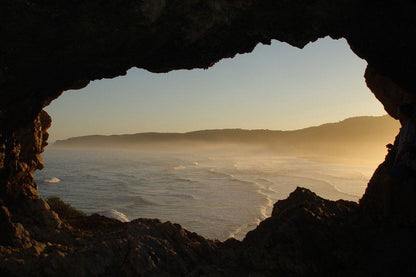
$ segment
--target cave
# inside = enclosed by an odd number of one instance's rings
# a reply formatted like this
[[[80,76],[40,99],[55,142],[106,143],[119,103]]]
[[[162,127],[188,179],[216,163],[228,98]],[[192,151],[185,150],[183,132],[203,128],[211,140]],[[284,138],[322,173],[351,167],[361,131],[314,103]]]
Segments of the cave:
[[[0,273],[5,276],[45,275],[162,276],[242,276],[246,275],[319,276],[410,275],[416,273],[411,257],[416,245],[413,224],[383,220],[383,186],[392,162],[391,155],[378,167],[359,204],[343,201],[327,201],[304,189],[298,188],[287,199],[276,202],[271,217],[264,221],[241,242],[231,239],[224,242],[208,240],[173,223],[139,219],[126,224],[100,216],[81,217],[71,222],[62,219],[38,195],[32,172],[43,167],[41,155],[47,143],[51,117],[42,109],[66,90],[84,88],[90,81],[124,75],[132,66],[157,73],[179,69],[208,68],[221,59],[252,51],[258,43],[269,44],[275,39],[300,48],[322,37],[345,38],[354,53],[368,63],[365,75],[367,85],[392,117],[397,117],[396,112],[401,103],[414,103],[415,90],[414,77],[416,56],[414,52],[416,3],[410,0],[392,1],[331,1],[327,0],[305,1],[254,1],[202,0],[168,1],[161,0],[141,1],[89,1],[77,0],[60,3],[47,0],[10,1],[0,2],[1,37],[0,54],[0,217]]]

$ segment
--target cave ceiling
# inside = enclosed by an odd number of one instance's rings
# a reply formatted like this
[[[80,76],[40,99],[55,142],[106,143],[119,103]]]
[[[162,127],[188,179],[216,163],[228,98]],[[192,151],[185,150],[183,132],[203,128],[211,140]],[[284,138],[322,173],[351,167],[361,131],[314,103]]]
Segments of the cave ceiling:
[[[3,130],[15,128],[36,117],[41,109],[66,90],[83,88],[92,80],[115,77],[126,74],[127,70],[133,67],[143,68],[152,72],[166,72],[177,69],[208,68],[221,59],[231,57],[239,53],[251,52],[258,43],[270,44],[272,38],[300,48],[313,41],[326,36],[346,39],[354,53],[367,61],[371,70],[368,74],[369,86],[377,96],[375,80],[385,77],[399,89],[391,95],[387,92],[378,97],[390,114],[394,107],[388,107],[398,90],[412,95],[416,88],[413,76],[416,71],[416,57],[414,44],[416,35],[415,20],[416,5],[414,1],[302,0],[121,0],[114,1],[94,0],[74,0],[62,1],[40,0],[0,1],[0,97],[0,125]]]

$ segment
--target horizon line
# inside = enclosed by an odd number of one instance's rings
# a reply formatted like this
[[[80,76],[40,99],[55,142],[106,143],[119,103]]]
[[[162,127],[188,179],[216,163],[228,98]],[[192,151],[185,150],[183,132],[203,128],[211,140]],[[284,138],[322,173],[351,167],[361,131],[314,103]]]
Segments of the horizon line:
[[[69,140],[74,138],[91,137],[95,136],[100,137],[123,136],[129,135],[148,134],[186,134],[198,132],[209,131],[221,131],[230,130],[253,131],[262,131],[283,132],[298,131],[310,128],[319,127],[328,124],[334,124],[343,122],[350,119],[360,118],[367,117],[379,118],[387,116],[393,119],[395,119],[391,116],[386,113],[386,114],[378,116],[376,115],[363,115],[348,117],[341,120],[337,121],[328,122],[297,129],[289,129],[285,130],[279,129],[247,129],[235,127],[236,128],[224,128],[202,129],[194,130],[190,131],[178,132],[174,132],[152,131],[146,131],[134,133],[110,134],[100,134],[82,135],[69,137],[61,139],[57,139],[48,143],[53,144],[58,141],[62,141]]]

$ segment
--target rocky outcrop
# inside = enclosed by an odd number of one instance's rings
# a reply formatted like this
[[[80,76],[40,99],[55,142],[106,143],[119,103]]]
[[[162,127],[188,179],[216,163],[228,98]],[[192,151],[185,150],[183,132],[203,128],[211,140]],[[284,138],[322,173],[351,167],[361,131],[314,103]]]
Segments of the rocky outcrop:
[[[53,1],[23,1],[1,1],[0,6],[0,20],[2,43],[0,47],[0,135],[1,145],[0,180],[1,190],[17,195],[35,195],[34,184],[30,180],[31,168],[24,168],[29,162],[20,163],[17,159],[19,145],[24,148],[31,148],[30,142],[23,141],[23,131],[33,130],[42,109],[65,90],[84,87],[89,81],[104,78],[110,78],[125,74],[128,69],[134,66],[156,72],[165,72],[176,69],[207,68],[220,59],[251,51],[257,43],[270,43],[272,38],[287,42],[296,47],[301,47],[321,37],[346,38],[354,52],[370,64],[366,74],[367,83],[392,116],[398,104],[413,98],[416,87],[414,82],[416,55],[412,46],[416,37],[415,20],[416,4],[411,0],[389,1],[334,1],[330,0],[314,1],[257,1],[253,0],[235,1],[224,0],[124,1],[67,1],[58,5]],[[33,158],[33,163],[38,163],[33,153],[24,158]],[[11,163],[24,167],[10,169]]]
[[[248,233],[243,242],[232,239],[223,242],[208,240],[196,234],[183,229],[180,225],[167,222],[163,223],[156,219],[139,219],[126,223],[98,215],[86,216],[81,214],[63,221],[61,226],[52,228],[46,233],[43,224],[31,222],[29,230],[23,230],[19,224],[16,231],[24,241],[11,245],[0,244],[0,275],[5,276],[216,276],[393,276],[399,272],[402,276],[413,276],[416,272],[412,254],[416,246],[414,235],[416,225],[402,225],[367,216],[362,214],[357,203],[340,200],[335,202],[323,199],[307,189],[297,188],[287,199],[279,201],[275,204],[271,217],[262,222],[256,229]],[[4,213],[0,210],[1,220]]]
[[[348,246],[356,238],[346,234],[349,222],[358,208],[357,203],[339,200],[335,202],[322,199],[307,189],[297,188],[287,199],[279,201],[274,205],[272,216],[264,221],[254,230],[248,233],[243,242],[243,256],[249,268],[264,270],[265,275],[272,273],[276,276],[322,276],[328,274],[331,270],[338,271],[349,263],[353,263],[353,254]],[[342,251],[341,255],[336,251]]]
[[[82,88],[92,80],[122,76],[132,66],[156,72],[165,72],[176,69],[207,68],[220,59],[251,51],[257,43],[269,43],[273,38],[300,48],[321,37],[346,38],[353,51],[368,62],[366,83],[393,117],[399,104],[414,99],[416,88],[414,77],[416,72],[415,27],[416,2],[410,0],[384,1],[338,0],[296,1],[274,0],[172,0],[127,1],[74,0],[70,1],[8,0],[0,2],[0,149],[0,268],[2,275],[107,275],[233,275],[280,275],[299,276],[315,275],[344,276],[392,275],[397,273],[408,276],[416,274],[410,260],[414,248],[413,227],[383,227],[383,223],[373,221],[372,216],[380,214],[383,182],[389,167],[388,160],[377,170],[358,209],[353,203],[325,201],[309,192],[299,189],[286,201],[277,203],[272,217],[264,222],[242,242],[230,240],[223,243],[208,241],[173,224],[142,220],[124,224],[99,217],[80,218],[81,224],[63,222],[44,200],[39,199],[32,176],[33,171],[42,167],[40,154],[45,146],[51,118],[41,110],[65,90]]]
[[[407,90],[400,86],[390,78],[379,73],[374,67],[368,66],[365,73],[365,78],[367,86],[369,87],[379,101],[383,104],[384,108],[388,113],[391,117],[398,119],[398,108],[401,104],[406,103],[416,103],[416,95]]]
[[[162,223],[158,220],[140,219],[125,223],[99,216],[94,215],[86,218],[79,218],[78,222],[73,223],[83,227],[74,229],[67,228],[46,237],[38,232],[32,230],[30,239],[24,247],[0,246],[0,273],[4,276],[127,276],[200,276],[199,272],[204,272],[204,266],[212,264],[215,257],[214,252],[217,247],[216,242],[204,239],[196,234],[182,229],[179,225],[168,222]]]
[[[41,111],[37,117],[32,121],[21,127],[13,130],[9,129],[2,129],[0,136],[0,178],[1,182],[0,191],[0,199],[11,204],[21,201],[23,199],[33,199],[38,197],[37,190],[37,186],[33,179],[32,175],[35,170],[43,168],[41,154],[47,144],[48,135],[47,130],[51,124],[51,118],[45,111]]]
[[[87,85],[89,81],[104,78],[110,78],[125,74],[128,69],[134,66],[156,72],[165,72],[176,69],[207,68],[222,58],[231,57],[238,53],[250,52],[258,42],[268,44],[273,39],[287,42],[296,47],[301,47],[321,37],[346,38],[354,52],[384,76],[390,78],[401,87],[412,93],[416,88],[413,79],[415,68],[415,54],[412,46],[415,38],[414,19],[416,9],[415,2],[408,0],[390,1],[328,0],[314,1],[238,0],[193,0],[109,1],[89,0],[66,1],[58,5],[53,1],[40,1],[36,0],[14,1],[0,2],[0,26],[6,26],[0,30],[3,42],[0,46],[0,126],[10,128],[19,127],[34,119],[43,107],[67,89],[76,89]]]
[[[342,200],[336,201],[329,201],[321,198],[307,189],[297,188],[287,199],[279,201],[274,205],[272,216],[264,221],[254,230],[248,233],[240,245],[241,264],[246,265],[246,272],[255,272],[260,276],[393,276],[399,273],[405,276],[412,276],[416,271],[416,267],[412,261],[412,254],[416,241],[411,233],[415,231],[415,225],[403,225],[403,223],[391,222],[363,213],[356,203]]]

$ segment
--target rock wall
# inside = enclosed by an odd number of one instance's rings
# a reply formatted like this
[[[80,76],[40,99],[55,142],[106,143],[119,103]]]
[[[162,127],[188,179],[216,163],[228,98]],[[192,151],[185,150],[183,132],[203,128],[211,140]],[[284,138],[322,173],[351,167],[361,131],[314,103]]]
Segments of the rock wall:
[[[0,32],[2,40],[0,48],[0,130],[2,161],[0,165],[0,190],[5,191],[26,189],[21,195],[35,195],[35,186],[30,179],[31,170],[39,164],[38,146],[22,138],[33,136],[22,132],[33,130],[42,109],[65,90],[82,88],[92,80],[114,77],[125,74],[128,69],[135,66],[155,72],[165,72],[176,69],[207,68],[220,59],[251,51],[257,43],[269,44],[272,38],[287,42],[296,47],[301,47],[321,37],[346,38],[354,52],[369,63],[366,78],[368,85],[390,114],[394,115],[397,105],[414,97],[416,90],[416,85],[413,77],[416,71],[416,55],[413,47],[416,36],[415,21],[416,3],[409,0],[392,1],[324,0],[309,1],[263,0],[177,0],[127,1],[71,0],[59,4],[50,0],[0,1]],[[34,154],[22,153],[30,148],[34,148]],[[25,177],[27,186],[21,185]],[[27,159],[23,164],[18,159]],[[14,182],[16,189],[10,187]],[[16,164],[12,170],[11,164]]]
[[[226,268],[233,268],[237,272],[246,266],[237,261],[246,260],[256,274],[283,272],[297,273],[289,276],[304,276],[311,272],[325,273],[313,259],[313,252],[305,256],[293,236],[288,251],[293,251],[294,256],[276,256],[282,246],[281,241],[294,228],[299,231],[306,211],[308,222],[313,228],[316,217],[321,231],[332,230],[325,222],[336,225],[343,217],[350,204],[339,210],[332,204],[314,198],[313,203],[323,208],[335,209],[334,217],[294,203],[296,219],[288,222],[292,229],[274,232],[273,227],[264,229],[262,224],[258,232],[266,234],[272,230],[271,241],[266,241],[252,233],[244,244],[249,249],[262,245],[265,249],[253,252],[274,257],[280,258],[279,268],[274,268],[269,259],[265,264],[245,250],[234,251],[241,245],[231,240],[224,245],[212,243],[170,225],[168,233],[159,234],[159,239],[152,240],[145,236],[138,241],[124,232],[127,225],[146,231],[153,225],[155,232],[163,229],[158,222],[148,223],[139,228],[140,222],[118,226],[115,230],[107,227],[77,235],[70,225],[63,223],[44,201],[38,198],[36,185],[32,177],[34,170],[42,168],[41,153],[46,144],[47,130],[51,123],[50,117],[41,110],[65,90],[82,88],[92,80],[120,76],[134,66],[154,72],[165,72],[177,69],[206,68],[223,58],[232,57],[238,53],[251,52],[257,43],[269,44],[273,38],[301,48],[320,37],[345,38],[355,53],[369,63],[365,77],[368,86],[382,103],[389,114],[394,116],[398,106],[404,102],[413,101],[416,94],[416,52],[414,48],[416,37],[416,2],[409,0],[260,0],[125,0],[121,1],[81,0],[56,1],[50,0],[0,0],[0,143],[0,273],[26,275],[40,261],[58,271],[45,272],[42,266],[34,274],[51,275],[66,267],[68,275],[71,268],[69,261],[81,261],[85,257],[92,257],[97,249],[88,243],[88,238],[98,241],[102,233],[112,241],[123,233],[124,256],[107,253],[99,264],[110,271],[96,270],[94,274],[117,275],[108,268],[112,265],[123,266],[131,274],[146,272],[158,272],[162,275],[175,269],[178,274],[198,273],[200,261],[211,264],[205,272],[226,273]],[[363,210],[375,214],[382,210],[383,179],[388,169],[387,161],[376,172],[360,205]],[[175,262],[161,262],[154,249],[163,248],[167,241],[174,245],[167,257]],[[293,259],[307,256],[311,263],[304,266],[293,263]],[[329,247],[333,254],[344,254],[336,252],[337,242]],[[211,256],[206,254],[223,247],[225,252],[216,252]],[[38,257],[27,266],[23,266],[30,257]],[[201,244],[189,251],[189,244]],[[73,254],[85,249],[85,255]],[[361,229],[365,224],[354,221]],[[308,234],[302,232],[298,235],[307,238]],[[105,252],[106,244],[98,248]],[[318,239],[320,231],[312,234]],[[336,227],[337,235],[344,236]],[[65,260],[67,253],[74,256]],[[208,262],[204,257],[213,257]],[[266,271],[272,265],[273,271]],[[90,273],[86,271],[79,276]]]
[[[34,199],[38,197],[37,190],[37,186],[33,179],[32,175],[35,170],[43,168],[43,164],[41,154],[47,144],[48,135],[47,130],[51,124],[51,118],[45,111],[41,111],[37,117],[32,121],[21,127],[14,130],[3,129],[0,135],[0,178],[1,182],[0,191],[0,199],[11,204],[27,199]]]
[[[398,119],[398,108],[401,104],[408,103],[416,103],[416,95],[411,93],[411,91],[405,89],[399,85],[390,78],[386,76],[379,73],[374,67],[368,66],[364,75],[365,79],[367,85],[377,98],[383,105],[388,114],[394,118]]]
[[[413,93],[416,87],[413,81],[415,69],[415,54],[412,47],[416,36],[414,25],[415,3],[409,0],[390,1],[328,0],[301,0],[297,1],[275,0],[174,0],[168,1],[160,0],[142,1],[132,0],[120,1],[78,0],[66,1],[58,5],[53,0],[7,0],[0,3],[0,20],[2,43],[0,47],[0,126],[11,128],[17,125],[23,125],[35,118],[42,108],[67,89],[84,87],[91,80],[114,77],[125,74],[128,69],[134,66],[156,72],[165,72],[176,69],[207,68],[222,58],[231,57],[238,53],[251,52],[257,43],[269,43],[273,39],[287,42],[296,47],[301,47],[321,37],[346,38],[357,55],[364,59],[381,74],[388,77],[405,89]]]

